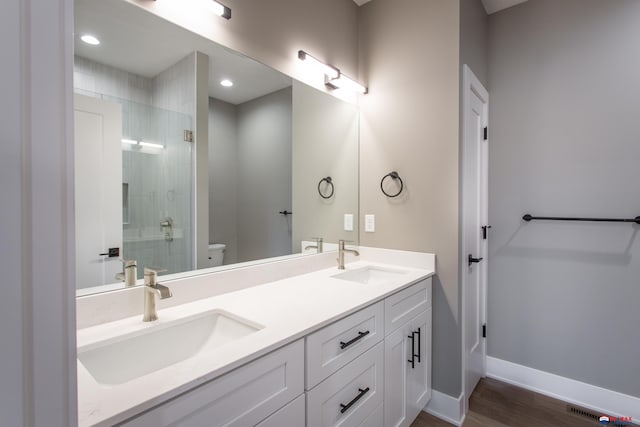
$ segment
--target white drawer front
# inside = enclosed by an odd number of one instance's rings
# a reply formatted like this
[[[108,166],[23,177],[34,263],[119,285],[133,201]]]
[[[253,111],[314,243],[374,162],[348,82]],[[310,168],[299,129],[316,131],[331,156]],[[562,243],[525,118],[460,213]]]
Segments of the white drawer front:
[[[359,427],[384,427],[383,404],[381,404],[371,413]]]
[[[306,337],[306,355],[307,359],[306,380],[306,389],[309,390],[336,371],[382,340],[384,333],[384,301],[379,302],[334,323]]]
[[[431,306],[431,297],[432,293],[431,278],[427,278],[385,299],[385,336],[390,334],[418,314]]]
[[[164,403],[121,425],[130,426],[160,427],[167,426],[194,427],[235,426],[253,426],[304,392],[303,376],[304,366],[303,341],[299,340],[235,370],[219,378]]]
[[[288,404],[270,416],[265,420],[256,425],[256,427],[305,427],[305,395],[302,394],[292,402]]]
[[[307,392],[307,427],[342,427],[363,425],[369,416],[383,402],[384,343],[380,342],[374,347],[332,375],[313,389]]]

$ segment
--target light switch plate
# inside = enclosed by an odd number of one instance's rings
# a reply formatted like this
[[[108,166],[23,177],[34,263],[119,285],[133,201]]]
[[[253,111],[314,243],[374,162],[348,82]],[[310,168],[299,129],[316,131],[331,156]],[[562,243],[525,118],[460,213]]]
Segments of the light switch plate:
[[[353,231],[353,214],[344,214],[344,231]]]
[[[365,214],[365,232],[375,232],[375,215],[371,214],[367,214],[366,216]]]

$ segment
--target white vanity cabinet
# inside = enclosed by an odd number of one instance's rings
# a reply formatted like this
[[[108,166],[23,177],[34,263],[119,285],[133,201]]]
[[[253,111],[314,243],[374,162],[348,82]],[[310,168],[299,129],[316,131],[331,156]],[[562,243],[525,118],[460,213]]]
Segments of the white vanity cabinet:
[[[306,337],[306,353],[307,427],[382,427],[409,426],[431,398],[431,324],[432,320],[431,297],[431,277],[392,295],[381,301],[336,322]]]
[[[154,407],[118,425],[130,427],[151,427],[168,426],[191,427],[212,426],[305,427],[386,427],[409,426],[431,398],[431,359],[432,301],[431,278],[427,278],[315,331],[296,341]]]
[[[385,339],[385,378],[384,413],[385,427],[409,426],[431,398],[431,342],[432,320],[431,295],[431,278],[418,283],[386,299],[386,313],[395,312],[396,316],[387,316],[387,324],[392,327]],[[403,319],[405,323],[393,319]]]
[[[212,381],[202,385],[143,413],[119,425],[130,427],[144,427],[177,426],[183,427],[254,426],[262,422],[264,427],[279,425],[279,420],[286,420],[289,426],[304,426],[304,404],[304,399],[293,401],[299,396],[304,398],[304,350],[303,339],[295,342],[266,355]],[[269,420],[270,415],[275,418]],[[290,401],[293,405],[287,406]]]

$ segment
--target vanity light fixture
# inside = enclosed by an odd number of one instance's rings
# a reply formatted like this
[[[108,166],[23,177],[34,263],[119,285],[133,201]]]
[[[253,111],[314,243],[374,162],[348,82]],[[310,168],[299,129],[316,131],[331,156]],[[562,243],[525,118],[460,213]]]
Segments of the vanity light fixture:
[[[136,145],[138,144],[138,141],[133,140],[129,139],[122,139],[122,142],[123,144]]]
[[[368,88],[354,80],[341,73],[337,78],[327,80],[326,85],[331,88],[335,89],[340,88],[354,91],[360,93],[364,94],[368,93]]]
[[[298,58],[303,61],[307,63],[311,66],[331,79],[339,78],[341,72],[336,68],[330,65],[326,64],[302,50],[298,50]]]
[[[214,0],[212,0],[213,4],[213,9],[214,13],[228,20],[231,18],[231,9],[228,7]]]
[[[220,81],[220,85],[224,87],[231,87],[233,86],[233,82],[231,80],[227,79],[224,79]]]
[[[98,45],[100,44],[100,40],[96,37],[92,35],[88,34],[85,34],[80,37],[80,39],[85,43],[91,45]]]
[[[146,147],[162,149],[164,148],[164,145],[159,144],[155,143],[140,141],[139,144],[140,146],[144,146]]]

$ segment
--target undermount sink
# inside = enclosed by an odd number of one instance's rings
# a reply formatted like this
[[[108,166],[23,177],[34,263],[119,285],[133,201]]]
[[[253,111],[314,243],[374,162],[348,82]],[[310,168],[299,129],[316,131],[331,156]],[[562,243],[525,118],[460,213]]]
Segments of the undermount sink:
[[[370,284],[374,285],[383,284],[396,279],[400,276],[407,273],[407,271],[386,268],[374,266],[366,266],[364,267],[348,271],[331,276],[332,277],[338,279],[364,284]]]
[[[118,385],[185,360],[200,353],[229,343],[253,333],[264,327],[221,310],[214,310],[168,323],[155,325],[150,328],[117,337],[101,342],[88,345],[78,350],[78,360],[89,372],[98,383],[105,385]]]

